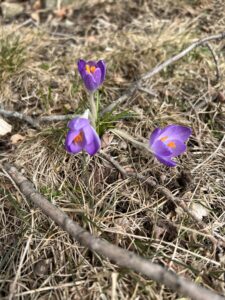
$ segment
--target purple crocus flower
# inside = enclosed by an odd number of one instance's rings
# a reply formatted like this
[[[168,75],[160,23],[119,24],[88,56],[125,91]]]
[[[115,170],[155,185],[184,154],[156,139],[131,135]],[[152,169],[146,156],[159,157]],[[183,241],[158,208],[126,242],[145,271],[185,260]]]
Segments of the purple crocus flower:
[[[78,69],[83,81],[86,88],[89,92],[94,92],[103,82],[105,78],[106,72],[106,66],[103,60],[100,60],[96,62],[94,61],[87,61],[80,59],[78,62]]]
[[[163,129],[157,128],[153,131],[150,137],[149,143],[152,151],[157,159],[162,163],[167,166],[171,167],[176,166],[176,162],[173,161],[172,158],[177,156],[186,151],[186,147],[185,142],[187,141],[192,132],[190,128],[185,126],[177,125],[169,125]]]
[[[90,121],[87,118],[77,117],[73,119],[68,123],[69,130],[70,129],[67,134],[65,143],[65,147],[68,152],[71,153],[75,154],[83,150],[85,150],[89,155],[93,156],[100,148],[101,142],[99,137],[94,128],[90,125]]]

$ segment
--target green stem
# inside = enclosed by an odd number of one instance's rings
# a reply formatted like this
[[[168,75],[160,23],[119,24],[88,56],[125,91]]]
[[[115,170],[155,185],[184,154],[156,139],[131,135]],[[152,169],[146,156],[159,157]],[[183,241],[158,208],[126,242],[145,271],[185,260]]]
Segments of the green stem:
[[[95,128],[97,117],[97,111],[96,104],[94,98],[94,93],[90,93],[89,96],[90,111],[91,113],[91,122],[93,127]]]
[[[151,149],[149,148],[151,147],[147,147],[149,146],[145,144],[134,139],[131,135],[124,131],[119,129],[111,129],[110,131],[119,136],[127,140],[137,147],[137,148],[141,148],[147,150],[147,151],[152,153]]]

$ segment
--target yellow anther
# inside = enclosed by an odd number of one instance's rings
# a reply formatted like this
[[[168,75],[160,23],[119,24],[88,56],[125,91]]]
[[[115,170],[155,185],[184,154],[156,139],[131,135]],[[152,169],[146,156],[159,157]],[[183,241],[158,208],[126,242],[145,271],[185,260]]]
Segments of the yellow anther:
[[[94,73],[96,69],[96,67],[95,66],[91,66],[87,64],[86,64],[85,68],[88,73],[91,74],[89,73]]]
[[[176,148],[176,144],[172,141],[168,143],[167,146],[171,148]]]
[[[74,140],[74,143],[79,143],[83,141],[83,133],[81,132],[74,138],[73,142]]]
[[[87,64],[85,67],[86,70],[89,74],[91,71],[90,66]]]
[[[91,66],[90,69],[91,73],[94,73],[96,69],[96,67],[95,66]]]

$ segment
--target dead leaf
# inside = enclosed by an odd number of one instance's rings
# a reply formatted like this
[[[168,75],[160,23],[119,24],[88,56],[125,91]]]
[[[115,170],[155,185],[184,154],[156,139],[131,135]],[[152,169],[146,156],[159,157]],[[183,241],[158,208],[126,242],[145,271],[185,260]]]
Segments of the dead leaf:
[[[93,43],[97,42],[96,36],[88,36],[86,39],[88,42]]]
[[[68,7],[63,7],[56,10],[54,10],[54,12],[55,16],[61,19],[63,19],[69,16],[71,16],[71,9]]]
[[[219,92],[216,96],[214,100],[218,102],[225,103],[225,94],[223,92]]]
[[[109,133],[104,133],[106,134],[103,134],[101,141],[101,148],[103,149],[109,146],[111,143],[113,139],[113,135]]]
[[[33,12],[32,14],[31,12],[31,17],[34,21],[38,22],[39,25],[40,21],[40,16],[39,12]]]
[[[124,167],[124,169],[126,172],[127,173],[130,175],[135,174],[135,169],[129,166],[125,166],[127,167]]]
[[[24,140],[25,138],[25,137],[19,134],[15,134],[11,136],[10,140],[12,144],[16,144],[20,141]]]
[[[166,228],[158,227],[160,226],[155,225],[154,228],[154,232],[153,230],[154,236],[154,238],[157,239],[161,239],[165,233],[166,232]]]
[[[73,108],[71,106],[68,102],[67,104],[64,104],[64,108],[69,111]]]
[[[191,209],[192,215],[193,213],[198,220],[203,220],[201,219],[209,214],[209,212],[205,207],[198,203],[194,203],[191,205]]]
[[[0,135],[3,136],[10,132],[11,132],[12,128],[12,126],[2,119],[0,117]]]
[[[43,2],[45,1],[41,0],[36,0],[33,5],[32,8],[36,11],[44,8],[44,3]]]
[[[126,150],[128,145],[126,141],[122,140],[121,140],[118,145],[118,148],[122,150]]]
[[[119,75],[115,75],[117,76],[113,76],[115,77],[113,78],[116,84],[121,84],[127,82],[127,80],[121,76]]]

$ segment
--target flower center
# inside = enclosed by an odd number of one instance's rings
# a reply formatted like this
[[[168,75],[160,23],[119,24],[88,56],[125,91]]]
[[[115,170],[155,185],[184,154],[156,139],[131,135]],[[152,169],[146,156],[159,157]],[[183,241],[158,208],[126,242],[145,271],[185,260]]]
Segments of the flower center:
[[[172,141],[170,142],[166,145],[170,148],[171,148],[175,149],[176,147],[176,146],[175,142]]]
[[[81,132],[73,139],[74,143],[79,143],[83,141],[83,133]]]
[[[87,64],[85,67],[86,71],[90,74],[91,72],[93,74],[95,72],[96,68],[95,66],[91,66]]]
[[[175,142],[171,141],[166,145],[170,148],[171,148],[175,149],[176,147],[176,146]],[[165,142],[168,138],[168,136],[165,136],[159,139],[163,142]]]

